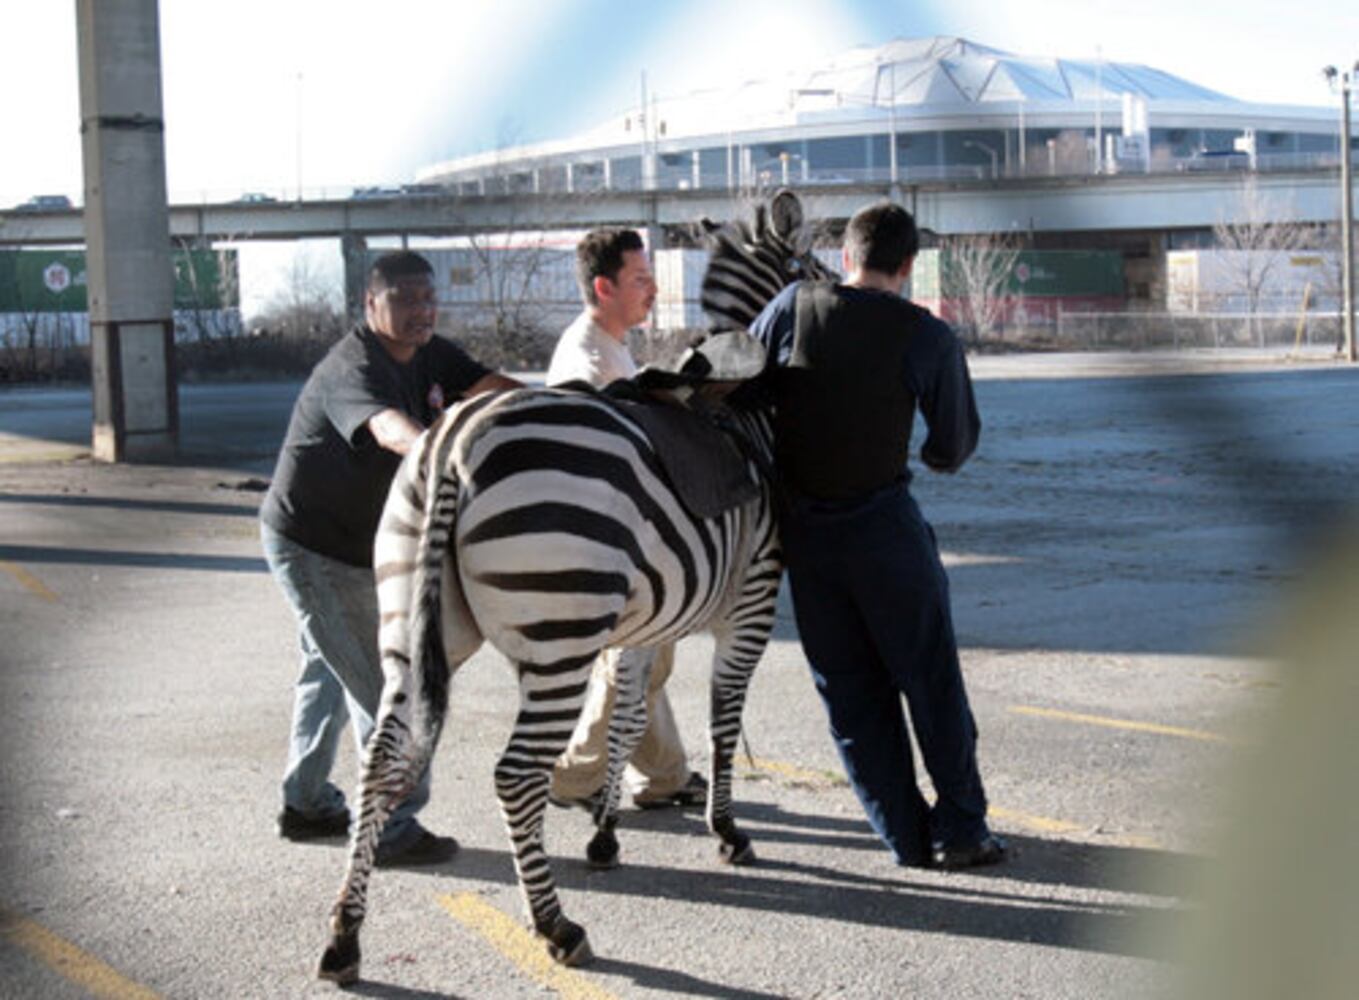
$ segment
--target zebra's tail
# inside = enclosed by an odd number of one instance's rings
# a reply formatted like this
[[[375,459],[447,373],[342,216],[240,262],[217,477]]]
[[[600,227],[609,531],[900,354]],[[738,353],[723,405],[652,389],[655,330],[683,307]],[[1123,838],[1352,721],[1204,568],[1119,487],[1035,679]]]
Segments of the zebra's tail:
[[[423,481],[423,518],[412,573],[413,578],[408,647],[412,667],[416,702],[412,716],[412,735],[420,758],[427,760],[437,744],[447,709],[451,668],[446,651],[443,616],[445,575],[447,569],[450,586],[459,587],[452,545],[461,487],[451,455],[455,440],[456,421],[446,418],[427,432],[420,470]]]

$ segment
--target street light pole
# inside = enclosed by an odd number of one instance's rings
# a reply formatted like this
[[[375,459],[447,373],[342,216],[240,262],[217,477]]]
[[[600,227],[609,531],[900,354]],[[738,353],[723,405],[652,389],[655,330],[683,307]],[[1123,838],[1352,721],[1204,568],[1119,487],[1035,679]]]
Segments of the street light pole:
[[[1347,73],[1345,83],[1342,89],[1342,141],[1341,164],[1342,203],[1343,300],[1345,340],[1348,362],[1356,362],[1356,349],[1354,303],[1354,250],[1352,172],[1350,113],[1351,76]]]
[[[890,89],[889,102],[889,169],[890,183],[894,188],[898,181],[898,159],[895,105],[896,99],[895,76],[895,58],[889,64],[889,85]]]
[[[1353,364],[1357,359],[1354,316],[1354,244],[1350,104],[1351,88],[1359,71],[1359,60],[1349,72],[1340,73],[1332,66],[1326,67],[1323,73],[1334,88],[1338,77],[1342,105],[1340,163],[1341,188],[1342,319],[1346,358]]]
[[[302,143],[303,129],[303,73],[299,70],[296,75],[296,117],[295,140],[296,192],[296,200],[300,202],[303,198],[303,147]]]

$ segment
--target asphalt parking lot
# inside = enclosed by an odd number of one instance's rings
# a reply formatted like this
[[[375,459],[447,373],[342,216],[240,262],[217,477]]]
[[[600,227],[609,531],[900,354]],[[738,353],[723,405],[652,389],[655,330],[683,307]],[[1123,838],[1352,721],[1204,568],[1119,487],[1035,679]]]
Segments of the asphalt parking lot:
[[[697,813],[624,811],[622,868],[598,874],[583,866],[586,816],[553,809],[547,835],[567,913],[588,927],[597,961],[582,970],[552,969],[527,934],[490,776],[516,697],[499,655],[484,649],[457,676],[426,823],[462,841],[460,857],[434,871],[378,871],[372,890],[360,995],[384,997],[807,998],[1184,996],[1183,943],[1212,901],[1214,860],[1231,849],[1235,772],[1264,741],[1292,679],[1271,654],[1298,589],[1341,534],[1359,476],[1359,373],[1327,362],[982,358],[974,366],[985,429],[979,454],[955,477],[918,476],[916,493],[944,548],[994,824],[1016,848],[1007,865],[963,874],[897,869],[872,837],[834,755],[786,605],[749,697],[735,808],[761,859],[751,869],[722,868]],[[254,514],[297,384],[181,388],[185,461],[175,466],[102,466],[81,458],[89,401],[79,390],[0,391],[0,754],[0,995],[19,997],[292,997],[336,994],[311,977],[343,866],[343,844],[292,845],[273,833],[296,653],[292,622],[260,556]],[[706,638],[683,642],[671,693],[690,752],[705,763]],[[346,746],[338,768],[343,786],[353,785],[353,755]]]

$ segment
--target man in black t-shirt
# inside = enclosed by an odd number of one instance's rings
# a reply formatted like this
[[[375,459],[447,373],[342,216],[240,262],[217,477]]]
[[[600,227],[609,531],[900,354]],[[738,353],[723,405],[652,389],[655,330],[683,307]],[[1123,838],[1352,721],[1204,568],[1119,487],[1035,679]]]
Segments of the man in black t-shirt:
[[[972,455],[981,429],[963,349],[947,324],[899,295],[913,267],[919,237],[910,213],[886,202],[856,213],[846,229],[843,284],[814,282],[793,284],[772,300],[750,329],[766,345],[775,400],[775,456],[784,498],[780,530],[800,638],[848,777],[875,831],[903,865],[961,868],[1003,861],[1008,847],[986,824],[987,803],[975,755],[976,727],[966,694],[952,625],[948,583],[932,530],[909,492],[908,450],[915,410],[919,408],[928,430],[920,458],[934,472],[954,472]],[[917,785],[902,695],[937,799],[931,808]]]
[[[448,402],[483,391],[517,387],[520,383],[485,368],[449,341],[434,336],[436,297],[430,264],[420,255],[404,250],[379,257],[372,268],[365,297],[365,323],[338,342],[312,372],[295,405],[275,473],[261,509],[261,537],[267,561],[298,619],[303,664],[296,682],[288,761],[282,786],[283,808],[278,820],[279,835],[297,841],[345,835],[351,821],[343,792],[328,780],[346,718],[352,719],[360,753],[374,726],[383,683],[378,648],[378,614],[372,562],[374,540],[386,496],[402,457]],[[427,771],[414,791],[393,813],[380,837],[378,865],[434,864],[454,856],[457,841],[429,833],[414,817],[430,796]]]

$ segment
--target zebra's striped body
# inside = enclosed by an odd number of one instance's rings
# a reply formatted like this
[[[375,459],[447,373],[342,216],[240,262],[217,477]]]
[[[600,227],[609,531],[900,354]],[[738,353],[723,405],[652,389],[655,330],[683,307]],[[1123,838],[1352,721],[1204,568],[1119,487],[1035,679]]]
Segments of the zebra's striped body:
[[[552,764],[567,744],[583,703],[592,661],[604,648],[621,647],[616,716],[611,727],[609,777],[595,823],[611,838],[622,766],[645,727],[644,688],[651,647],[700,629],[713,631],[710,791],[706,819],[729,861],[754,857],[731,815],[731,763],[749,678],[769,638],[781,572],[768,463],[772,434],[768,413],[732,413],[762,488],[755,499],[706,520],[689,513],[676,497],[644,432],[620,411],[595,395],[561,389],[524,389],[461,403],[425,434],[401,466],[391,489],[376,543],[384,688],[380,712],[362,770],[359,817],[320,975],[345,983],[358,978],[358,937],[378,835],[391,810],[429,762],[444,722],[450,674],[486,640],[507,656],[519,675],[520,704],[511,738],[495,769],[495,781],[528,913],[555,958],[570,965],[590,957],[583,929],[564,918],[543,846],[543,824]]]

